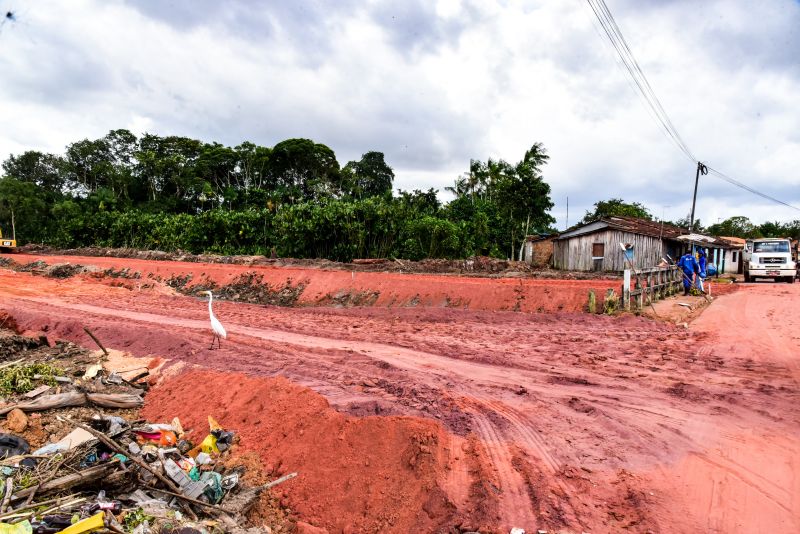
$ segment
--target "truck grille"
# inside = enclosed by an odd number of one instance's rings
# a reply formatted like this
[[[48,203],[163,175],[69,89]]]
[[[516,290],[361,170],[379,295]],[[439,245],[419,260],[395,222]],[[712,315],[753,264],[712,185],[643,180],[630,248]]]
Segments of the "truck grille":
[[[779,257],[765,257],[761,258],[761,263],[764,264],[771,265],[778,264],[782,264],[786,262],[787,261],[783,258]]]

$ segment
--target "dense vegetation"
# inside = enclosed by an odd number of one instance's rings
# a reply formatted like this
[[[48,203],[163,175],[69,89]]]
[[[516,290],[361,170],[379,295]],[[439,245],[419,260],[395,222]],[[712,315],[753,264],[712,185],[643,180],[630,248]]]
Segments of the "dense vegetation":
[[[286,257],[314,257],[344,260],[360,257],[451,258],[481,254],[502,257],[517,256],[525,234],[545,230],[552,224],[550,190],[540,172],[548,158],[542,145],[534,144],[515,165],[502,161],[472,162],[468,173],[458,179],[451,189],[456,198],[443,206],[434,190],[393,191],[394,174],[381,152],[369,152],[341,167],[330,147],[305,139],[287,139],[270,148],[246,142],[234,147],[182,137],[145,134],[139,139],[127,130],[113,130],[101,139],[80,141],[67,146],[63,156],[32,151],[10,156],[2,165],[4,177],[0,178],[0,227],[8,231],[13,210],[19,243],[36,242],[61,247],[99,246],[239,254],[276,254]]]

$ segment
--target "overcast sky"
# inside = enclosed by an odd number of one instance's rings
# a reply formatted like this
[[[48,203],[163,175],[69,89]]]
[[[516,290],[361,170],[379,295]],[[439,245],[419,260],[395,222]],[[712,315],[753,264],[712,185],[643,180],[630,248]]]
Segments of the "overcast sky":
[[[533,142],[543,142],[552,158],[543,173],[552,188],[558,227],[564,228],[567,196],[573,224],[597,200],[618,197],[646,204],[656,216],[677,220],[689,212],[695,167],[661,132],[627,78],[584,0],[489,2],[407,0],[390,2],[323,1],[248,2],[71,0],[67,2],[0,0],[3,13],[11,9],[17,18],[0,27],[0,158],[29,149],[61,153],[68,142],[102,136],[112,129],[181,135],[233,145],[249,140],[269,147],[288,137],[308,137],[333,148],[342,164],[370,150],[383,151],[396,174],[396,188],[443,189],[468,168],[470,158],[518,161]],[[682,137],[697,157],[734,178],[800,207],[800,6],[798,0],[726,1],[606,0],[635,55]],[[753,221],[798,219],[800,212],[770,203],[709,176],[701,178],[697,213],[705,225],[735,215],[748,215]]]

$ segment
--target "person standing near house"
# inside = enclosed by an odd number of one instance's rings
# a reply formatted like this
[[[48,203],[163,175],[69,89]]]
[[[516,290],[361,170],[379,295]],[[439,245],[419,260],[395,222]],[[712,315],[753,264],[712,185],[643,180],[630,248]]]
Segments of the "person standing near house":
[[[704,288],[703,282],[707,275],[707,259],[705,251],[702,247],[698,251],[698,257],[697,259],[699,268],[696,281],[696,285],[701,292],[705,293]]]
[[[690,250],[678,260],[677,265],[683,273],[684,296],[688,296],[693,283],[693,279],[696,272],[699,272],[699,264]]]

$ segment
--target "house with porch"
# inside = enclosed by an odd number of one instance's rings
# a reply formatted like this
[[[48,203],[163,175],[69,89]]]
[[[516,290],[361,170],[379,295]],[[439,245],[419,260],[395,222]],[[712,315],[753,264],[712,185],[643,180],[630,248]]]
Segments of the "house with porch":
[[[732,246],[719,238],[688,233],[686,229],[662,222],[626,216],[610,216],[576,226],[558,235],[553,241],[553,266],[558,269],[581,271],[622,271],[632,264],[635,269],[643,269],[657,266],[664,261],[671,263],[693,247],[704,247],[710,262],[715,258],[723,260],[724,252]]]

